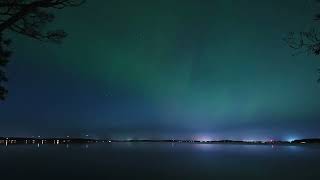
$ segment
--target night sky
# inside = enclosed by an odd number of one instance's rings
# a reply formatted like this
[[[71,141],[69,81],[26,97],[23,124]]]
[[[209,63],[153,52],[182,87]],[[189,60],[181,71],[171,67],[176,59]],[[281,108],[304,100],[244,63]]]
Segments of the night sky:
[[[9,34],[13,39],[12,47],[14,52],[7,70],[9,79],[7,86],[9,93],[6,101],[0,103],[0,136],[74,136],[81,137],[88,134],[92,137],[133,138],[151,138],[240,139],[290,139],[320,136],[320,86],[317,82],[318,77],[317,69],[320,65],[319,57],[304,54],[293,56],[295,51],[289,48],[282,39],[290,32],[300,32],[314,26],[313,15],[320,7],[315,7],[313,0],[201,0],[163,0],[159,1],[141,0],[134,1],[130,0],[89,0],[82,6],[57,11],[52,28],[62,28],[70,34],[60,45],[39,42],[16,34]]]

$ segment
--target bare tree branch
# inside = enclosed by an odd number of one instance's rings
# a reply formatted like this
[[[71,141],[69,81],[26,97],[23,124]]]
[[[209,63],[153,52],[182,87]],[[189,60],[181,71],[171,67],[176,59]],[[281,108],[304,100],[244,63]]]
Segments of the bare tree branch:
[[[67,33],[62,30],[47,30],[46,25],[50,23],[54,20],[54,15],[49,11],[56,9],[63,9],[67,7],[76,7],[82,5],[86,0],[0,0],[0,100],[4,100],[7,91],[2,84],[7,81],[7,76],[6,78],[4,67],[8,63],[8,59],[11,53],[9,49],[10,40],[4,38],[4,32],[8,31],[12,31],[31,38],[41,41],[58,43],[67,36]]]

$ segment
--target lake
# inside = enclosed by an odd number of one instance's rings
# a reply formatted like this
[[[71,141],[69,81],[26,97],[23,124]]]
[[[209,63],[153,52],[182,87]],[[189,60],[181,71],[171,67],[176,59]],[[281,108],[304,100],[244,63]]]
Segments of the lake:
[[[225,180],[232,179],[266,179],[270,180],[297,179],[320,179],[320,145],[296,145],[288,146],[280,145],[276,146],[266,145],[201,144],[172,143],[109,143],[101,144],[97,144],[48,145],[18,145],[0,146],[0,175],[1,179],[53,179],[61,180],[68,179],[76,179],[80,180],[111,179],[119,180],[126,179],[148,180],[159,179],[187,179],[204,180],[221,179]]]

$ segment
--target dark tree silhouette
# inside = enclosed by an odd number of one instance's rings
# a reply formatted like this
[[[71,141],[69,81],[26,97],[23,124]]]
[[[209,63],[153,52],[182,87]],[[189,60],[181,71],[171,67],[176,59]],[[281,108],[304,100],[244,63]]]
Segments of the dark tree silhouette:
[[[11,53],[12,52],[8,50],[8,46],[10,45],[11,41],[9,39],[5,40],[2,37],[0,33],[0,100],[4,100],[5,95],[7,94],[7,91],[2,84],[3,83],[7,81],[7,78],[5,74],[4,68],[8,62],[8,59]]]
[[[45,26],[50,23],[54,20],[54,15],[49,11],[55,9],[63,9],[66,7],[74,7],[79,6],[84,3],[84,0],[0,0],[0,100],[4,100],[7,91],[2,84],[7,81],[4,68],[8,62],[8,59],[11,53],[9,49],[10,39],[6,39],[3,34],[7,31],[12,31],[34,39],[42,41],[49,42],[59,43],[63,38],[67,36],[66,32],[62,30],[47,30]]]
[[[291,32],[284,40],[285,40],[289,47],[290,47],[297,51],[296,52],[294,55],[301,54],[301,53],[308,54],[312,54],[318,56],[320,55],[320,33],[317,29],[313,28],[313,29],[304,32],[296,33]],[[320,77],[320,68],[318,68],[318,73]],[[320,83],[320,78],[317,79],[318,83]],[[320,18],[320,14],[316,17]],[[316,19],[319,20],[320,20],[320,19]]]
[[[297,33],[292,32],[284,39],[290,47],[296,50],[297,50],[298,55],[300,53],[305,53],[317,55],[320,55],[320,32],[315,28],[313,28],[308,31],[305,31]],[[316,21],[320,21],[320,13],[318,13],[314,16],[314,20]],[[320,0],[315,0],[315,1],[318,5],[320,2]]]
[[[303,31],[298,33],[292,32],[284,39],[285,41],[289,46],[290,47],[297,51],[297,53],[295,54],[304,53],[318,55],[320,55],[320,34],[319,30],[316,29],[318,28],[313,28],[308,31]],[[314,21],[320,21],[320,13],[319,13],[314,16]],[[318,5],[320,2],[320,0],[315,0],[315,1]]]
[[[297,33],[293,32],[289,33],[289,34],[284,40],[288,45],[288,46],[296,51],[295,55],[303,53],[308,54],[312,54],[318,56],[320,55],[320,32],[318,28],[312,28],[308,31],[304,31]],[[319,22],[320,20],[320,13],[319,13],[314,16],[314,21]],[[320,1],[320,0],[315,0],[319,5]],[[318,72],[320,76],[320,68],[318,68]],[[319,84],[320,82],[320,77],[318,80]]]
[[[314,28],[308,31],[296,33],[292,32],[284,39],[289,46],[290,47],[297,51],[298,52],[294,54],[306,53],[309,54],[320,55],[320,32],[316,29]]]

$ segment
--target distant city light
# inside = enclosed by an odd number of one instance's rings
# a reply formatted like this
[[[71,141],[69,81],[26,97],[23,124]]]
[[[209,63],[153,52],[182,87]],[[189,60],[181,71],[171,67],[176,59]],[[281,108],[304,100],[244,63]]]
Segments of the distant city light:
[[[208,136],[199,136],[201,137],[196,137],[196,140],[198,140],[202,142],[208,142],[213,140],[213,138]]]
[[[299,138],[292,136],[289,137],[288,138],[287,136],[286,141],[291,142],[295,140],[299,139]]]

